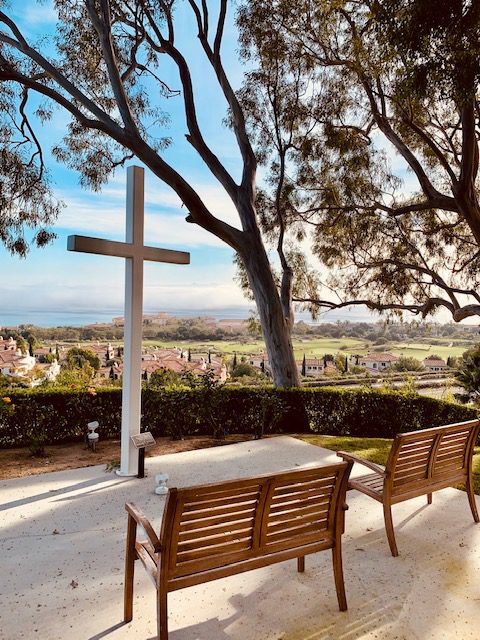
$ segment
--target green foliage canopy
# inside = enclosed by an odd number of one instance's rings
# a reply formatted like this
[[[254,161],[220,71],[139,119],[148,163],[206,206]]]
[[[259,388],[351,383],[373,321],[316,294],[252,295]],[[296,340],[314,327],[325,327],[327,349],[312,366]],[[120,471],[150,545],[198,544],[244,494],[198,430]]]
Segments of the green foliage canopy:
[[[254,0],[242,4],[238,20],[246,53],[258,66],[250,86],[245,85],[245,103],[253,124],[260,127],[259,156],[270,169],[267,193],[261,195],[265,211],[275,211],[263,222],[267,231],[276,226],[301,240],[309,228],[316,254],[333,275],[326,279],[302,269],[293,298],[312,310],[362,304],[374,310],[403,313],[404,309],[423,316],[445,307],[456,321],[480,313],[480,232],[478,127],[480,122],[478,103],[480,14],[479,3],[459,0],[432,3],[427,0],[388,0],[380,2],[340,0],[300,0],[292,4],[283,0]],[[392,168],[388,152],[392,147],[417,183],[410,193]],[[283,119],[273,119],[280,103]]]
[[[455,377],[458,382],[466,391],[467,399],[473,400],[478,405],[480,401],[480,344],[477,345],[463,354],[462,358],[457,360],[457,366],[458,368],[455,374]]]

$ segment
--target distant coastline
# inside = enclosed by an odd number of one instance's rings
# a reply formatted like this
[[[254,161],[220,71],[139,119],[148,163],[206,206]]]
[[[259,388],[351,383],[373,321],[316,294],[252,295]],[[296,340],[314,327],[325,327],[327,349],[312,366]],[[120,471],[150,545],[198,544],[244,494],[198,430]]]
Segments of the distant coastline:
[[[29,324],[40,327],[80,327],[95,324],[111,323],[113,319],[123,315],[123,309],[109,309],[105,310],[74,310],[70,311],[32,310],[26,310],[14,312],[7,312],[0,310],[0,327],[14,327]],[[255,308],[252,307],[232,307],[228,308],[204,309],[144,309],[144,315],[156,314],[163,311],[174,317],[211,317],[217,319],[247,319]],[[372,323],[380,319],[367,312],[362,313],[355,309],[355,312],[330,312],[320,317],[318,322],[336,322],[337,320]],[[312,321],[308,313],[296,313],[296,321],[302,320],[310,324]]]
[[[113,309],[109,310],[99,310],[49,311],[36,310],[32,311],[4,312],[0,311],[0,327],[13,327],[22,324],[29,324],[41,327],[54,327],[67,326],[78,327],[95,324],[111,323],[114,318],[123,316],[123,309]],[[225,308],[227,309],[193,310],[161,310],[175,317],[190,317],[207,316],[219,319],[247,319],[250,313],[250,308]],[[144,309],[144,315],[160,313],[158,309],[154,310]]]

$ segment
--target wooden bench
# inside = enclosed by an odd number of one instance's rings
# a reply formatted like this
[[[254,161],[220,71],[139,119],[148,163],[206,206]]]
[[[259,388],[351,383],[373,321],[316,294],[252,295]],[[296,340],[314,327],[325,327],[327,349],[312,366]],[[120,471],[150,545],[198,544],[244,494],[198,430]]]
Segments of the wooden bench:
[[[298,470],[180,489],[171,488],[168,494],[159,536],[146,518],[133,504],[125,504],[128,515],[124,595],[124,616],[126,623],[133,618],[133,596],[134,560],[140,559],[153,581],[157,591],[157,620],[159,640],[168,640],[167,594],[172,591],[287,560],[297,558],[299,572],[304,572],[304,556],[326,549],[333,549],[333,569],[339,607],[343,611],[347,609],[342,568],[341,541],[344,525],[345,496],[352,463],[342,462],[334,465]],[[147,541],[137,541],[137,525],[143,527]]]
[[[470,506],[475,523],[480,522],[474,497],[472,473],[472,457],[480,426],[480,419],[464,422],[396,435],[385,468],[345,452],[336,453],[346,461],[359,463],[371,469],[373,473],[351,479],[348,484],[348,488],[358,490],[383,504],[386,533],[392,555],[399,556],[395,539],[391,509],[391,505],[426,494],[428,504],[432,504],[432,492],[461,483],[465,483]]]

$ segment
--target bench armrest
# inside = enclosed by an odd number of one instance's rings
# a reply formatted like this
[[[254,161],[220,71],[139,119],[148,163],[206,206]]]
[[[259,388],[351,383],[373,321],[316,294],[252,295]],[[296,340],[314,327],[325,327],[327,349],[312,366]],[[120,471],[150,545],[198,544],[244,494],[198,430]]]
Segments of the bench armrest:
[[[147,536],[155,551],[156,552],[160,552],[161,548],[161,543],[152,526],[149,521],[143,513],[132,503],[126,503],[125,508],[129,515],[131,517],[144,529]]]
[[[340,451],[337,452],[337,456],[341,457],[343,460],[361,464],[367,467],[376,473],[383,477],[387,476],[384,468],[379,465],[359,457],[353,454],[351,454],[344,452]]]

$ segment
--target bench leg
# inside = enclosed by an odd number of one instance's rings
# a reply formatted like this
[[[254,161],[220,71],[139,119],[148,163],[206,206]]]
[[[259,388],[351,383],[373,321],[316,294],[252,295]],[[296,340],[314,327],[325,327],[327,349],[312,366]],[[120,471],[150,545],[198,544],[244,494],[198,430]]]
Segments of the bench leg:
[[[124,622],[130,622],[133,617],[133,599],[134,577],[134,566],[136,555],[135,547],[137,523],[129,514],[128,519],[126,545],[125,567],[124,584]]]
[[[478,523],[480,522],[479,515],[477,509],[474,491],[473,488],[473,484],[471,476],[468,476],[466,484],[466,489],[467,493],[472,514],[475,522]]]
[[[383,507],[384,515],[386,532],[388,541],[392,555],[392,556],[396,557],[399,555],[395,539],[393,524],[391,509],[391,505],[383,503]]]
[[[432,504],[432,493],[428,493],[430,494],[427,494],[427,503],[428,505]]]
[[[168,640],[168,622],[167,599],[167,593],[160,588],[157,595],[157,626],[158,640]]]
[[[333,567],[336,591],[340,611],[347,611],[347,605],[344,582],[341,549],[341,543],[338,538],[335,545],[332,549]]]
[[[305,556],[302,556],[297,558],[297,566],[298,572],[304,572],[305,570]]]

